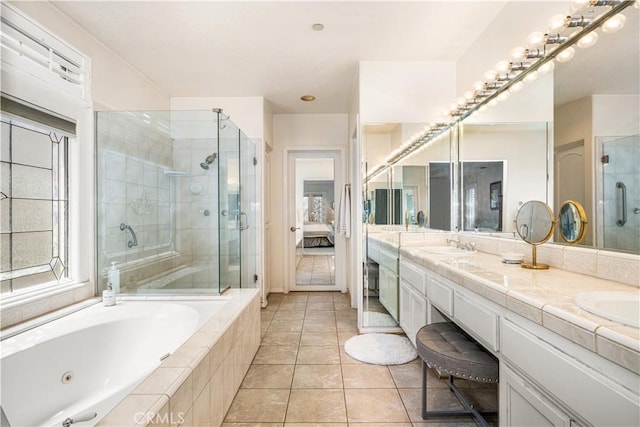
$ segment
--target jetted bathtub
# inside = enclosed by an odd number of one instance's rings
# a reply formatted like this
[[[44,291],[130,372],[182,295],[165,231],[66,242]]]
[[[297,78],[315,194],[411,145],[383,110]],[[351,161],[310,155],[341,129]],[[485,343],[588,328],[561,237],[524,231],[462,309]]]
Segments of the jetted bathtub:
[[[210,318],[226,304],[228,297],[211,297],[197,300],[119,301],[116,306],[106,307],[99,303],[2,341],[1,346],[1,402],[3,414],[13,427],[34,426],[62,426],[66,418],[83,418],[88,414],[97,413],[96,417],[84,422],[75,422],[72,426],[94,425],[125,397],[170,354],[191,336]]]

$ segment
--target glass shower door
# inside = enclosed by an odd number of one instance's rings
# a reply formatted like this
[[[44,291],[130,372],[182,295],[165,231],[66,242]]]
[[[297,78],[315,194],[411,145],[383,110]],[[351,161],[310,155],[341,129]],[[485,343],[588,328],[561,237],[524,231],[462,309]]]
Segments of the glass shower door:
[[[254,142],[240,131],[240,164],[241,186],[239,226],[241,237],[241,271],[240,286],[243,288],[253,288],[258,280],[257,273],[257,263],[258,253],[257,238],[258,228],[256,196],[257,178],[257,160],[256,147]]]
[[[602,233],[602,245],[603,247],[640,253],[640,173],[637,166],[637,161],[640,157],[640,134],[631,136],[607,138],[603,137],[596,139],[600,140],[603,159],[601,180],[602,184],[602,217],[599,221],[600,232]]]
[[[236,288],[240,287],[241,250],[240,235],[241,208],[240,189],[240,153],[239,148],[240,131],[233,123],[225,119],[224,114],[220,113],[219,130],[219,163],[218,186],[219,208],[219,250],[220,268],[219,272],[220,292],[228,288]]]

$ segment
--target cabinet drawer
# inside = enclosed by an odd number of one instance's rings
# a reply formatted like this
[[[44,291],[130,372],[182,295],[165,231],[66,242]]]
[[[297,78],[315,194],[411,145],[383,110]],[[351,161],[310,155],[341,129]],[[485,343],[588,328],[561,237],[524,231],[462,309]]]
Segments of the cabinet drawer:
[[[499,349],[498,325],[499,319],[498,315],[479,301],[456,292],[454,296],[454,319],[464,325],[468,330],[472,331],[474,336],[489,347],[492,350],[497,352]]]
[[[430,302],[448,316],[453,316],[454,312],[454,293],[453,289],[438,278],[430,275],[427,279],[427,297]]]
[[[397,275],[398,273],[398,255],[394,253],[381,249],[379,252],[379,259],[378,263],[384,266],[392,272]]]
[[[400,278],[405,281],[413,287],[416,291],[422,295],[426,295],[426,290],[427,274],[426,270],[407,260],[400,260]]]
[[[502,356],[542,388],[561,401],[575,413],[586,419],[588,423],[598,426],[640,426],[640,405],[637,394],[633,394],[621,386],[613,384],[611,380],[615,375],[605,375],[575,359],[537,335],[534,325],[529,331],[504,318],[501,325],[502,343]]]

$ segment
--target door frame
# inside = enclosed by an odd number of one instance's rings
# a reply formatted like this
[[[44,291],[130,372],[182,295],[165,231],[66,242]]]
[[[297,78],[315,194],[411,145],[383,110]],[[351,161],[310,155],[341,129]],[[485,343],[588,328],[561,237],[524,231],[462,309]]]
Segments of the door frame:
[[[336,212],[342,191],[346,181],[346,149],[342,146],[292,146],[283,148],[283,163],[284,167],[283,176],[284,211],[283,219],[284,265],[284,292],[297,291],[334,291],[347,292],[346,268],[346,255],[347,239],[336,231],[334,237],[335,271],[335,284],[326,286],[306,286],[302,289],[297,289],[295,281],[296,264],[295,259],[295,233],[290,232],[290,227],[296,223],[295,218],[295,159],[320,157],[331,158],[335,159],[334,168],[334,196],[337,202],[336,207]]]

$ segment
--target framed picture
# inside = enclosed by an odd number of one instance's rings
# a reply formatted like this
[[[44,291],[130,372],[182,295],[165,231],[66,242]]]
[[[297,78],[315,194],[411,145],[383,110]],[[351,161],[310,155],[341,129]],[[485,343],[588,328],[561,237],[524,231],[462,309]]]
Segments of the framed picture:
[[[490,184],[490,210],[500,210],[501,206],[501,202],[502,196],[501,192],[502,186],[502,181],[497,181]]]

